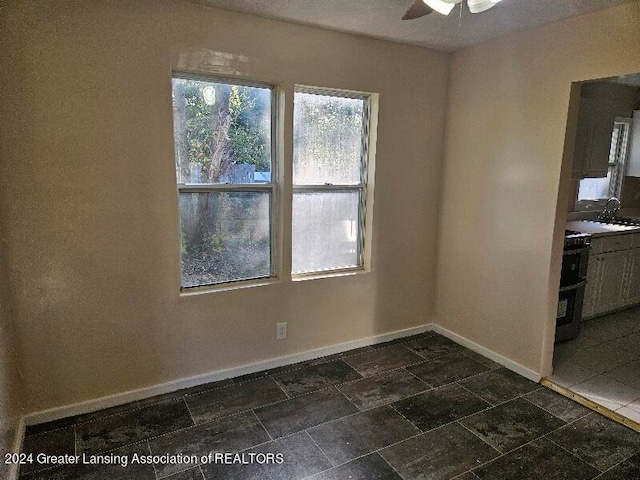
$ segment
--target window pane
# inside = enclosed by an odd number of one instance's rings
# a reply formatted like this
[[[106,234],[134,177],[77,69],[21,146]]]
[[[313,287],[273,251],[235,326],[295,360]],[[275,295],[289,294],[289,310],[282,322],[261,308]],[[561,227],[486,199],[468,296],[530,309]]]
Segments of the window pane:
[[[364,100],[306,93],[295,92],[294,124],[294,140],[293,183],[301,185],[319,185],[328,183],[339,185],[359,184],[361,179],[363,124]]]
[[[270,202],[271,193],[267,192],[215,192],[211,193],[180,193],[180,200],[182,283],[183,287],[213,284],[238,280],[269,277],[271,273]]]
[[[587,200],[592,200],[609,198],[610,185],[613,167],[609,167],[609,171],[607,177],[599,178],[585,178],[579,181],[578,201]]]
[[[179,183],[271,183],[271,88],[235,85],[204,81],[173,78],[174,133],[177,177]]]
[[[295,193],[293,197],[293,204],[292,273],[298,273],[360,266],[358,241],[360,237],[358,216],[360,197],[360,191],[355,191]]]

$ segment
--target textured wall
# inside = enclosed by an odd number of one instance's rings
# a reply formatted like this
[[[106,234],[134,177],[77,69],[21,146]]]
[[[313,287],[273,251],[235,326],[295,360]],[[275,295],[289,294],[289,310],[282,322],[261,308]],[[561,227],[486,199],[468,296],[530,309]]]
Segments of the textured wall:
[[[247,16],[178,1],[42,1],[12,2],[7,6],[7,68],[2,71],[12,88],[1,113],[7,128],[0,139],[9,163],[0,176],[0,186],[11,254],[9,265],[30,412],[50,408],[414,326],[430,322],[434,299],[437,213],[449,57],[443,53]],[[172,69],[248,77],[278,83],[290,97],[294,83],[380,93],[371,273],[361,275],[300,282],[283,281],[269,286],[179,298],[178,221],[174,171],[170,77]],[[289,339],[275,342],[275,323],[289,322]],[[285,138],[290,138],[291,106],[288,102]]]
[[[18,430],[21,415],[24,415],[17,352],[17,342],[13,323],[10,315],[8,273],[6,259],[7,251],[4,232],[0,223],[0,454],[12,451],[16,441],[16,435],[22,433]],[[9,466],[4,463],[4,455],[0,460],[0,478],[8,478]]]
[[[456,53],[452,59],[443,181],[442,210],[438,258],[436,322],[544,376],[550,372],[563,232],[571,186],[569,165],[563,165],[563,148],[571,82],[640,72],[640,3],[634,3],[556,23],[482,44]]]

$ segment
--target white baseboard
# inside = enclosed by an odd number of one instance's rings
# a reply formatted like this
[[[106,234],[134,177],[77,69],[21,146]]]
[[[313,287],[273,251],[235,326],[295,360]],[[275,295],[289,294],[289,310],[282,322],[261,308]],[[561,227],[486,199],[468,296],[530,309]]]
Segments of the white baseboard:
[[[453,341],[474,351],[519,374],[528,379],[538,383],[541,379],[541,375],[539,373],[525,367],[466,338],[438,325],[432,324],[432,330],[448,338]]]
[[[24,416],[21,416],[19,420],[15,435],[12,451],[12,453],[20,453],[22,450],[25,431],[26,425]],[[10,466],[8,480],[18,480],[19,472],[19,465],[15,463]]]
[[[538,373],[523,366],[439,325],[431,324],[426,324],[421,326],[401,330],[295,354],[280,357],[265,361],[203,374],[149,387],[129,391],[74,404],[46,410],[30,414],[25,417],[26,425],[34,425],[64,418],[88,413],[171,392],[204,384],[314,359],[343,352],[362,347],[368,346],[430,331],[434,331],[482,355],[535,382],[539,382],[541,377]]]
[[[187,388],[248,374],[348,351],[353,349],[390,341],[399,338],[420,334],[433,329],[432,323],[420,326],[401,330],[304,352],[280,357],[265,361],[203,374],[149,387],[129,391],[70,405],[50,409],[26,415],[26,425],[34,425],[64,418],[88,413],[106,408],[112,407]]]

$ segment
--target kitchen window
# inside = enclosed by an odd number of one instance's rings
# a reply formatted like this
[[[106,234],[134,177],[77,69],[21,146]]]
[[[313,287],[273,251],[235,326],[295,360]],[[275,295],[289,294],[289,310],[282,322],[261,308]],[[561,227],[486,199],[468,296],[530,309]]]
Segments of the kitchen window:
[[[364,268],[364,231],[365,227],[368,168],[370,95],[303,87],[296,87],[294,95],[294,145],[293,168],[292,241],[292,275],[300,275],[357,270]]]
[[[175,73],[172,80],[173,94],[174,135],[180,226],[181,289],[268,278],[276,276],[274,257],[275,249],[274,234],[276,194],[273,139],[275,106],[273,86],[179,75]]]
[[[629,134],[631,123],[631,119],[627,118],[616,118],[613,127],[607,176],[600,178],[585,178],[580,181],[578,196],[578,210],[590,209],[596,203],[604,201],[611,197],[616,197],[620,199],[626,168],[626,164],[629,141]]]

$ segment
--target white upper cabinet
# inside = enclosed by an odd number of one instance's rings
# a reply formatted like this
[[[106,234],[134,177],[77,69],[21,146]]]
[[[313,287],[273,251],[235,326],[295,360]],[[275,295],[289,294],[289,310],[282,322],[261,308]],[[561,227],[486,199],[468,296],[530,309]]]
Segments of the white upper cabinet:
[[[633,111],[633,114],[630,135],[630,140],[627,176],[640,177],[640,110]]]
[[[577,90],[572,95],[573,106],[568,114],[578,117],[569,119],[567,132],[568,152],[573,160],[572,176],[576,179],[606,177],[608,172],[613,128],[616,117],[630,117],[637,102],[639,89],[626,85],[599,82],[583,84],[579,90],[579,99]],[[640,159],[638,159],[638,166],[637,175],[640,176]]]
[[[576,145],[574,155],[574,177],[578,178],[593,177],[605,177],[608,171],[609,157],[614,120],[615,116],[610,113],[608,106],[605,102],[594,98],[581,98],[576,136]]]

